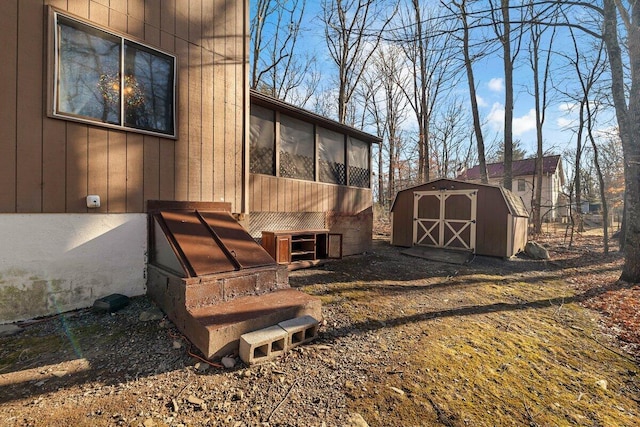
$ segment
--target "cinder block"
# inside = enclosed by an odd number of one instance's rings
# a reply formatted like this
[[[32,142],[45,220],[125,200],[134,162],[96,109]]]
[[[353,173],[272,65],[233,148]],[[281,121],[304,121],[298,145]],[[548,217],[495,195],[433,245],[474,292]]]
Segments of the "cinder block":
[[[250,365],[272,359],[284,353],[286,348],[287,336],[287,331],[276,325],[270,327],[251,332],[241,335],[240,339],[239,350],[240,357],[246,364]]]
[[[278,326],[287,332],[287,350],[310,341],[316,338],[318,333],[318,320],[311,316],[308,315],[300,317],[287,320],[279,323]]]

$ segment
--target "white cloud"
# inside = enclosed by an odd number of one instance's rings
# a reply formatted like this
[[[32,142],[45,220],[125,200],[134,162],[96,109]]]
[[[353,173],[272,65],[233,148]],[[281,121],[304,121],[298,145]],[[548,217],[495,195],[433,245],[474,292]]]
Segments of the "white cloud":
[[[497,130],[503,129],[504,123],[504,112],[505,114],[504,106],[500,103],[494,103],[491,108],[491,110],[487,116],[487,120],[492,129]]]
[[[513,118],[513,136],[520,136],[529,131],[534,130],[536,126],[535,113],[535,109],[530,109],[525,115]],[[504,107],[501,103],[494,103],[487,117],[488,122],[492,129],[498,131],[502,131],[504,127],[504,116],[505,112]]]
[[[488,84],[488,88],[492,91],[497,92],[502,92],[504,89],[504,82],[502,78],[494,78],[490,80]]]
[[[488,105],[488,104],[485,99],[478,95],[476,95],[476,97],[477,103],[479,107],[487,107]]]
[[[577,120],[567,118],[565,117],[560,117],[556,119],[556,123],[558,127],[562,129],[571,127],[575,125],[576,121]]]
[[[536,129],[536,120],[535,109],[530,109],[528,113],[523,116],[519,117],[513,119],[513,134],[516,136],[520,136],[525,133],[532,130]]]
[[[558,110],[563,113],[570,113],[575,110],[574,109],[578,107],[578,103],[572,103],[566,102],[558,105]]]

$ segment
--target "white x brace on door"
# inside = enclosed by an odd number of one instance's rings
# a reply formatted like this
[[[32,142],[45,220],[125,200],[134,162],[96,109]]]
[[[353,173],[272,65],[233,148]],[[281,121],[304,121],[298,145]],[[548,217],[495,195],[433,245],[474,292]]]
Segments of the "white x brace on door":
[[[414,193],[413,240],[413,245],[419,245],[453,249],[470,250],[475,253],[476,233],[477,190],[448,190],[444,189],[437,191],[418,191]]]

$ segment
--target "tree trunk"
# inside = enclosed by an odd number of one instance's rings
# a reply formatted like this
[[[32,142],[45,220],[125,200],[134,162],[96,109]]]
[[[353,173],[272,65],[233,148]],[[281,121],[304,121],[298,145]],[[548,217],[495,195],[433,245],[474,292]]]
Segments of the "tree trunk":
[[[509,190],[512,190],[512,178],[513,142],[512,130],[513,120],[513,63],[511,55],[511,32],[510,23],[509,0],[501,0],[501,5],[504,31],[502,40],[503,46],[505,82],[505,107],[504,140],[504,177],[503,186]]]
[[[631,89],[629,93],[629,108],[626,104],[625,93],[624,71],[622,61],[622,55],[618,39],[617,26],[616,0],[603,0],[604,12],[603,36],[607,49],[611,69],[612,93],[623,149],[625,165],[625,204],[626,216],[624,222],[625,231],[624,244],[625,260],[621,276],[622,280],[633,283],[640,283],[640,26],[640,4],[633,3],[631,20],[627,29],[627,39],[631,73]]]
[[[606,193],[605,182],[599,162],[599,157],[598,148],[595,139],[591,130],[591,125],[589,125],[589,137],[594,153],[594,161],[600,188],[600,198],[602,205],[603,229],[603,237],[604,253],[608,254],[609,250],[608,235],[608,210],[606,198]]]
[[[576,207],[575,211],[576,223],[578,228],[578,232],[583,232],[582,212],[581,185],[581,171],[580,166],[582,155],[582,138],[584,127],[584,113],[585,103],[589,101],[584,97],[581,101],[579,111],[579,122],[577,136],[575,159],[575,172],[574,179],[575,201]]]
[[[485,148],[481,124],[478,107],[474,74],[469,49],[469,31],[465,1],[463,0],[458,6],[460,10],[463,27],[463,50],[464,60],[468,83],[474,127],[474,132],[476,137],[480,174],[482,183],[488,184],[488,177],[486,165]]]
[[[541,93],[539,81],[539,67],[538,44],[534,46],[535,51],[533,61],[535,106],[536,122],[537,154],[535,168],[533,205],[533,214],[534,230],[535,234],[540,234],[542,221],[541,212],[542,206],[541,199],[542,195],[543,169],[543,136],[542,129],[544,120],[543,115],[543,108],[541,100]]]

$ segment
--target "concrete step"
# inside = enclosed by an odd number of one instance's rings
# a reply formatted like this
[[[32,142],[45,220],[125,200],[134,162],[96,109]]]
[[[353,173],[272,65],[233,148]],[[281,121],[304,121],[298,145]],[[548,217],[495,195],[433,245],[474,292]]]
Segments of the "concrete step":
[[[290,288],[273,291],[259,296],[250,296],[240,297],[224,303],[203,307],[191,308],[186,311],[183,322],[179,321],[175,324],[207,358],[218,357],[238,352],[240,336],[246,333],[269,327],[284,321],[305,316],[310,316],[318,321],[322,320],[321,303],[320,299]]]

